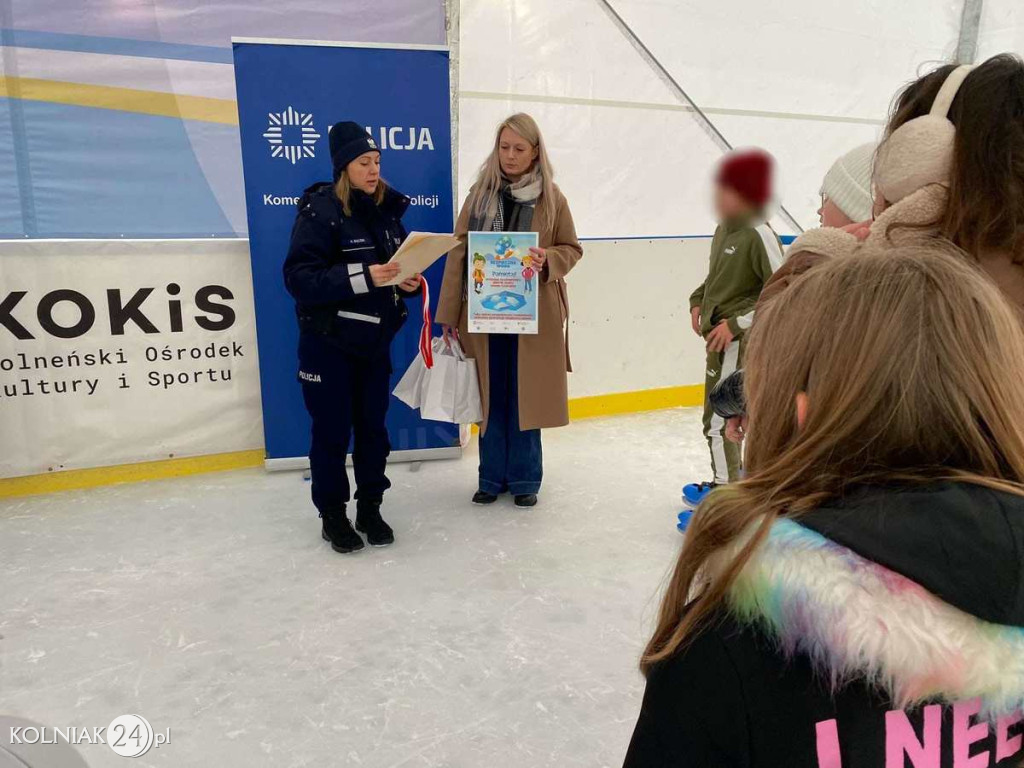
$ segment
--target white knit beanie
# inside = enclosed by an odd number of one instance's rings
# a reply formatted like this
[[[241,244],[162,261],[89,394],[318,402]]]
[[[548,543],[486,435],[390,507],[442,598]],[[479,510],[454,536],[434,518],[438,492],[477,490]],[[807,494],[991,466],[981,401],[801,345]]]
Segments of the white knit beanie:
[[[822,193],[829,199],[849,218],[854,222],[866,221],[872,217],[873,199],[871,187],[873,162],[876,144],[868,143],[857,147],[840,157],[831,167],[825,177],[822,187]]]

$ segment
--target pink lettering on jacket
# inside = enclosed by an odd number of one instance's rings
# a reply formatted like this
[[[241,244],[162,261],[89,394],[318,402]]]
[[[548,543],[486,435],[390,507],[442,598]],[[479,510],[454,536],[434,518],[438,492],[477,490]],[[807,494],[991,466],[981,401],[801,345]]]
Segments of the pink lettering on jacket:
[[[997,719],[995,737],[996,737],[995,758],[997,762],[1018,754],[1024,749],[1024,735],[1020,731],[1013,737],[1008,736],[1010,728],[1024,722],[1024,714],[1019,713]]]
[[[971,745],[988,738],[989,726],[986,722],[971,723],[972,719],[980,713],[982,704],[980,698],[956,702],[953,707],[953,768],[987,768],[990,763],[990,754],[987,750],[971,756]]]
[[[831,719],[816,723],[816,737],[818,768],[842,768],[842,764],[838,733],[837,719]]]
[[[981,700],[976,698],[952,704],[952,744],[953,768],[988,768],[993,759],[993,753],[988,750],[975,750],[975,745],[990,738],[990,731],[994,737],[994,761],[999,762],[1024,753],[1024,730],[1018,727],[1024,724],[1024,711],[1000,718],[993,724],[985,720],[977,720],[982,708]],[[937,703],[923,708],[923,727],[920,736],[904,710],[892,710],[885,714],[885,768],[904,768],[908,761],[913,768],[941,768],[943,707]],[[830,719],[816,723],[817,768],[842,768],[840,744],[837,719]]]
[[[905,764],[905,757],[909,759],[913,768],[940,768],[942,725],[942,707],[938,705],[929,705],[924,708],[923,713],[924,722],[923,737],[920,741],[904,710],[893,710],[886,713],[885,723],[886,727],[886,768],[902,768]]]

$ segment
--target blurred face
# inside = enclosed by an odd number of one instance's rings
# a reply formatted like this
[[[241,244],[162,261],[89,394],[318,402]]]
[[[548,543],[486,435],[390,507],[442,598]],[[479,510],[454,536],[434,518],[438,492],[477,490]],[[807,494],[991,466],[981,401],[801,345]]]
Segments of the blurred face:
[[[500,134],[498,143],[499,161],[502,172],[508,177],[514,181],[529,171],[539,152],[538,148],[534,147],[525,139],[507,127]]]
[[[714,204],[717,217],[721,220],[739,217],[753,212],[754,208],[731,187],[715,184]]]
[[[818,210],[820,224],[824,227],[839,228],[855,223],[838,208],[827,195],[822,194],[822,202],[821,206]]]
[[[347,165],[346,172],[353,188],[358,189],[368,194],[374,194],[380,181],[380,152],[372,151],[359,156]]]

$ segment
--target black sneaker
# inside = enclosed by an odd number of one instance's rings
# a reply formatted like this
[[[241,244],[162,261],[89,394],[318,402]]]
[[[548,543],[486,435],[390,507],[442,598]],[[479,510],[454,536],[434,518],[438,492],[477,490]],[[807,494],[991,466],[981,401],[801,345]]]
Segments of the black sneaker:
[[[392,544],[395,540],[393,530],[383,519],[380,512],[381,501],[357,501],[357,513],[355,526],[356,530],[365,534],[371,546],[382,547]]]
[[[347,554],[360,550],[365,546],[362,538],[354,531],[343,506],[340,510],[321,512],[322,524],[322,538],[331,543],[333,549],[337,552]]]
[[[538,502],[538,498],[537,494],[519,494],[514,497],[514,503],[516,507],[526,508],[535,506]]]
[[[493,494],[482,491],[477,491],[472,498],[472,503],[476,505],[481,505],[481,506],[493,504],[497,501],[498,496]]]

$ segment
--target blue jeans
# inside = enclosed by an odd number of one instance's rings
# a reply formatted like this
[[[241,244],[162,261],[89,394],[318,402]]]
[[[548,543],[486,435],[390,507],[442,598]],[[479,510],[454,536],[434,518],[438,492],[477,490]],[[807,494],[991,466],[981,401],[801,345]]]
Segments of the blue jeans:
[[[523,431],[519,427],[518,386],[518,336],[509,334],[491,334],[489,338],[489,412],[486,432],[480,437],[479,491],[496,495],[509,491],[512,495],[535,494],[539,492],[543,475],[541,433],[539,429]]]

